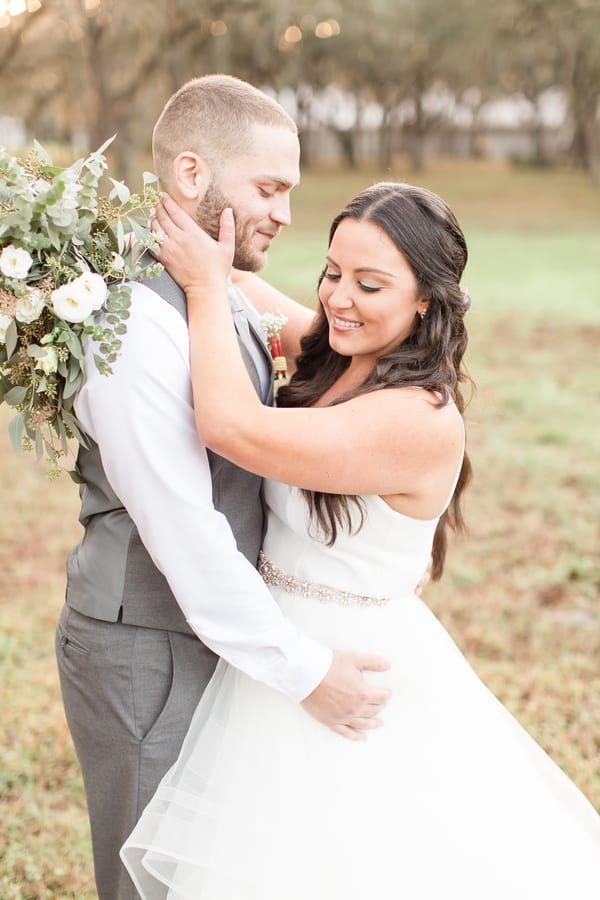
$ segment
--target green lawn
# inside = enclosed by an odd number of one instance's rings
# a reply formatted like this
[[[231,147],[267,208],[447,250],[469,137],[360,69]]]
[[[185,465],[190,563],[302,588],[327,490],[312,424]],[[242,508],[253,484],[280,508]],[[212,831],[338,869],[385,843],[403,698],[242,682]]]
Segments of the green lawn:
[[[427,589],[425,596],[483,678],[600,808],[600,565],[598,561],[600,506],[599,352],[600,348],[600,190],[575,173],[446,164],[437,165],[414,180],[441,193],[455,209],[468,237],[471,258],[464,282],[471,295],[469,367],[479,387],[467,413],[468,443],[476,474],[466,502],[470,533],[452,547],[445,581]],[[60,704],[53,655],[53,627],[62,602],[64,559],[78,534],[76,490],[67,477],[51,483],[31,458],[14,455],[6,435],[7,411],[0,406],[0,645],[2,724],[0,888],[2,900],[44,900],[51,897],[84,900],[94,897],[82,790]],[[329,220],[356,191],[382,177],[376,173],[306,173],[293,201],[294,224],[274,246],[267,274],[275,284],[310,303],[325,251]],[[400,168],[391,177],[412,179]]]

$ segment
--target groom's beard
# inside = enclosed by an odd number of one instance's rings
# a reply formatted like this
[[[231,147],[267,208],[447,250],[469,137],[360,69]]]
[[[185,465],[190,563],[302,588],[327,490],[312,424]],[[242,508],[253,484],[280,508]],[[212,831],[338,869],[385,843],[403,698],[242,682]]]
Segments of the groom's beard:
[[[235,221],[235,251],[233,265],[237,269],[254,272],[260,270],[264,264],[263,254],[259,254],[252,248],[251,240],[256,230],[247,220],[243,220],[215,181],[211,180],[204,196],[197,206],[195,212],[196,221],[214,240],[218,240],[219,234],[220,217],[224,209],[228,207],[233,208]]]

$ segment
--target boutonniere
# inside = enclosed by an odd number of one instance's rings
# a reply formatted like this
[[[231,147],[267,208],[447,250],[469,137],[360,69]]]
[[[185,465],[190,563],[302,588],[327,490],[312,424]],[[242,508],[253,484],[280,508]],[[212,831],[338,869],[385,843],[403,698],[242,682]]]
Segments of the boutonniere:
[[[268,345],[273,361],[274,368],[275,396],[280,387],[288,383],[287,368],[287,361],[283,353],[281,338],[281,330],[289,319],[278,309],[273,313],[269,311],[260,316],[260,323],[262,328],[266,335]]]
[[[0,147],[0,401],[14,408],[16,414],[8,426],[14,449],[34,449],[38,459],[46,455],[52,473],[59,473],[58,460],[69,453],[68,442],[74,439],[85,445],[86,437],[73,409],[74,398],[83,381],[84,342],[90,338],[96,343],[95,364],[108,377],[118,356],[129,313],[130,282],[147,278],[163,270],[159,263],[147,268],[140,261],[144,249],[155,247],[155,237],[147,226],[148,218],[160,195],[152,185],[156,177],[145,172],[143,193],[132,194],[124,183],[112,180],[113,188],[108,196],[99,196],[99,184],[108,167],[103,154],[110,142],[67,168],[56,167],[37,141],[33,153],[21,160]]]

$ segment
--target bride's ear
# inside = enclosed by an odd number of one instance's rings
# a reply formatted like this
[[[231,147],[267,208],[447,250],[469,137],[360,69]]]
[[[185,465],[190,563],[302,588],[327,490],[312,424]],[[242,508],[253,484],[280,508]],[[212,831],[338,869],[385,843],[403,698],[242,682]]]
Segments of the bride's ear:
[[[211,175],[210,168],[202,157],[190,151],[184,151],[174,159],[172,173],[174,186],[182,199],[188,201],[199,201],[204,195],[210,182]]]

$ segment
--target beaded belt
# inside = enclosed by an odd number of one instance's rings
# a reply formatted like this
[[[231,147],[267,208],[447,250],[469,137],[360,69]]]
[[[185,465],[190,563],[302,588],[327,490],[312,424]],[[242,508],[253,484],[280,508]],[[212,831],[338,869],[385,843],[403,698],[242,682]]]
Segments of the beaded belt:
[[[365,595],[361,595],[331,587],[327,585],[302,580],[294,576],[286,574],[276,566],[260,551],[258,563],[258,571],[267,585],[281,588],[288,593],[299,594],[305,598],[325,603],[334,603],[339,605],[356,607],[383,606],[390,602],[390,598],[386,597],[378,598]]]

